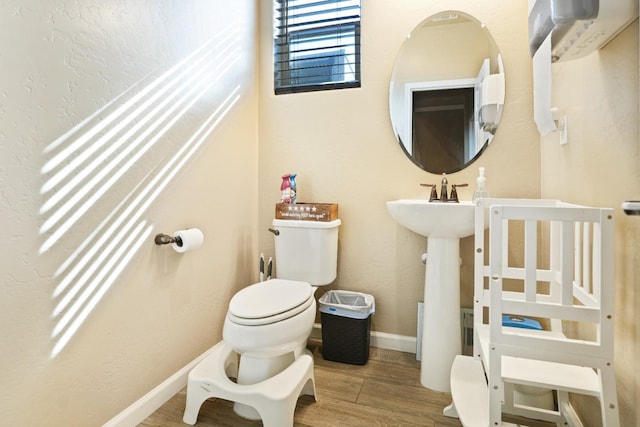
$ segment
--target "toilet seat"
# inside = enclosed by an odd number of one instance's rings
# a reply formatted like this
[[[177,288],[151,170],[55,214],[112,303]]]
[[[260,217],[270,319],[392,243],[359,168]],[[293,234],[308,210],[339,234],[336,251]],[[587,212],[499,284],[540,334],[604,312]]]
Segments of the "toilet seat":
[[[249,286],[236,293],[230,302],[227,317],[234,323],[241,325],[254,326],[270,324],[290,318],[300,313],[313,304],[314,300],[314,288],[306,282],[278,279],[273,279],[264,282],[260,282]]]

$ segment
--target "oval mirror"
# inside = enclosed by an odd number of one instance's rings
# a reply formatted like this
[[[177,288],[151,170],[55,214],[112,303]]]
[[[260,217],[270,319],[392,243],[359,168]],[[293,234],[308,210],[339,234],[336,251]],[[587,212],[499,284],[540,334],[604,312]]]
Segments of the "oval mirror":
[[[470,15],[457,11],[447,11],[429,17],[415,28],[402,45],[392,72],[389,95],[390,116],[394,132],[403,150],[412,161],[424,170],[436,174],[456,172],[466,167],[479,157],[490,143],[497,129],[503,109],[505,88],[504,69],[501,56],[493,39],[484,25]]]

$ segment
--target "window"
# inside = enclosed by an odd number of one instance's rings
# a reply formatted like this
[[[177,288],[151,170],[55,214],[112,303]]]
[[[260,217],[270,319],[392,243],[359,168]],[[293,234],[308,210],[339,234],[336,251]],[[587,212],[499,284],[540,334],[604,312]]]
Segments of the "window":
[[[274,0],[275,31],[274,54],[274,85],[276,94],[347,88],[360,87],[360,0]]]

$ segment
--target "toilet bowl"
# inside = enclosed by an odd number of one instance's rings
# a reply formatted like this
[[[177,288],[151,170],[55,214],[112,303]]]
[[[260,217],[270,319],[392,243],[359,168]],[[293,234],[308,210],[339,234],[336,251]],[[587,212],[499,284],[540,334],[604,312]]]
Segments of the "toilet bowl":
[[[312,329],[316,311],[316,302],[314,296],[315,288],[304,282],[280,279],[275,279],[257,283],[238,292],[231,300],[223,328],[223,338],[237,353],[258,357],[278,356],[292,351],[296,352],[297,357],[300,353],[300,347],[305,345]]]
[[[223,326],[223,344],[239,356],[236,384],[248,390],[265,388],[264,384],[276,377],[289,378],[293,382],[299,382],[305,378],[295,378],[297,361],[306,354],[306,344],[312,330],[316,314],[315,290],[334,281],[337,271],[337,249],[339,220],[320,222],[297,220],[273,220],[278,278],[253,284],[241,290],[232,297]],[[240,416],[250,419],[262,419],[256,407],[239,400],[233,400],[237,396],[232,393],[225,394],[223,386],[219,396],[235,402],[234,411]],[[205,370],[207,380],[219,384],[227,384],[226,378],[219,378],[224,369]],[[298,399],[294,392],[289,399]]]
[[[312,330],[316,314],[315,288],[304,282],[278,279],[256,283],[238,292],[231,300],[223,328],[223,341],[241,356],[236,382],[242,385],[258,384],[282,372],[305,352],[307,340]],[[233,408],[237,414],[250,419],[260,419],[258,412],[253,408],[237,402]]]

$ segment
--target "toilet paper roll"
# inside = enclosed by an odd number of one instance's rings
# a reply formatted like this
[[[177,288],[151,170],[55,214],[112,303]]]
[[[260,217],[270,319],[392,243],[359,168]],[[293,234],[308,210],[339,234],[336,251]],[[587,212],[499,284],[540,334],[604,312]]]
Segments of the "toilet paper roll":
[[[201,230],[196,228],[187,229],[178,231],[173,234],[173,237],[180,238],[181,245],[177,244],[180,242],[172,243],[172,247],[176,252],[181,253],[192,250],[198,249],[202,245],[204,238],[203,234]]]
[[[534,118],[539,131],[542,136],[557,130],[551,109],[552,80],[551,59],[551,32],[535,53],[533,59],[533,79],[534,91],[533,95],[534,111]]]

